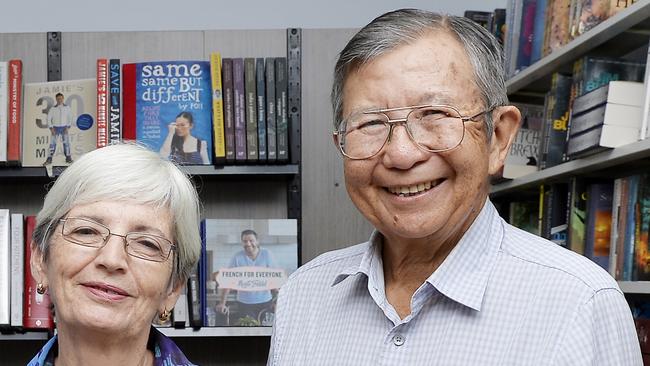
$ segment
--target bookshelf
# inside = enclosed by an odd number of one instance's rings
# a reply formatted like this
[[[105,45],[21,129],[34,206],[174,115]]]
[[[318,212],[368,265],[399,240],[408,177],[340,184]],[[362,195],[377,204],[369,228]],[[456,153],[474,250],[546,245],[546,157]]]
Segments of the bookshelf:
[[[573,61],[585,55],[590,55],[629,58],[638,58],[639,54],[645,60],[650,34],[650,0],[641,0],[604,21],[589,31],[574,39],[558,50],[536,62],[518,73],[506,82],[509,98],[514,101],[542,103],[546,92],[550,90],[552,73],[557,72],[571,73]],[[646,171],[650,166],[650,138],[567,162],[508,181],[500,182],[492,186],[490,194],[494,201],[507,202],[519,195],[525,194],[531,197],[538,197],[540,184],[567,182],[573,177],[596,178],[606,178],[611,179]],[[630,296],[645,296],[650,294],[650,282],[640,281],[618,281],[621,291]]]

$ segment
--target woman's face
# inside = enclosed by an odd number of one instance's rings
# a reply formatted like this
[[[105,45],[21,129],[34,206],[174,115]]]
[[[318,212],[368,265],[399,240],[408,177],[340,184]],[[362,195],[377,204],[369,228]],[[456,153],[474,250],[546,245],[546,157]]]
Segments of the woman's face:
[[[190,134],[190,132],[192,125],[188,118],[182,117],[183,116],[176,118],[175,124],[176,128],[176,134],[179,136],[184,137]]]
[[[156,209],[148,205],[124,202],[102,201],[75,206],[66,216],[95,221],[110,229],[111,234],[102,248],[93,248],[71,243],[62,236],[62,223],[55,226],[50,241],[48,262],[43,262],[39,250],[34,248],[32,265],[36,279],[46,285],[55,307],[57,322],[60,329],[94,330],[102,333],[126,335],[139,333],[148,328],[156,314],[164,309],[172,310],[181,288],[172,288],[171,280],[174,252],[163,262],[155,262],[134,257],[126,253],[124,237],[118,236],[133,232],[147,233],[166,238],[173,242],[172,218],[168,209]]]

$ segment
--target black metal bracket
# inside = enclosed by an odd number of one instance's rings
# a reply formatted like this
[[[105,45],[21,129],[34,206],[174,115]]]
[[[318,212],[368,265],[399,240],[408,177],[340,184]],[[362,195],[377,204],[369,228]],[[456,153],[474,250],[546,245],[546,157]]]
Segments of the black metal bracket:
[[[301,208],[301,96],[301,29],[297,28],[288,28],[287,33],[288,98],[289,131],[290,155],[290,163],[298,165],[298,174],[294,175],[288,184],[287,200],[288,210],[288,218],[297,219],[298,223],[298,263],[301,264],[302,253]]]
[[[61,56],[61,32],[47,32],[47,81],[60,81],[62,78],[61,65],[62,67]]]

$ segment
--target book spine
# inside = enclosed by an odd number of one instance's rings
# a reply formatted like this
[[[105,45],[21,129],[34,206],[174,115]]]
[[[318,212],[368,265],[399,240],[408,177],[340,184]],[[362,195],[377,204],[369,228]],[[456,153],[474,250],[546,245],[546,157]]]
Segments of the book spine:
[[[199,292],[202,322],[203,326],[207,326],[208,319],[207,312],[207,291],[206,293],[207,270],[206,233],[206,224],[205,219],[200,222],[201,249],[201,253],[199,263]]]
[[[120,142],[122,138],[121,107],[121,102],[120,98],[121,94],[121,82],[120,63],[120,59],[111,59],[109,62],[109,92],[110,90],[109,99],[110,103],[109,110],[109,143],[114,144]]]
[[[647,127],[650,123],[650,42],[649,40],[648,48],[648,52],[646,58],[646,68],[644,78],[644,84],[645,90],[643,107],[642,116],[642,122],[640,132],[640,139],[644,139],[650,136],[650,128]]]
[[[188,317],[190,326],[194,328],[199,328],[202,326],[201,307],[199,292],[199,286],[198,263],[193,269],[189,276],[187,286],[188,308]]]
[[[256,162],[258,159],[258,133],[257,118],[256,95],[256,85],[255,62],[255,58],[246,58],[244,61],[245,87],[246,124],[247,157],[247,162]]]
[[[177,301],[173,309],[173,327],[178,329],[182,329],[186,328],[187,323],[188,319],[188,299],[185,288],[177,300]]]
[[[221,72],[221,55],[217,52],[213,52],[210,56],[211,77],[212,89],[213,127],[214,149],[214,164],[221,164],[225,163],[226,157],[226,152],[224,126],[223,103]]]
[[[224,58],[222,62],[223,98],[224,125],[225,135],[226,159],[226,163],[233,163],[235,160],[235,138],[234,115],[233,72],[233,61],[229,58]]]
[[[246,135],[246,115],[245,111],[246,107],[245,101],[244,82],[244,62],[242,58],[235,58],[233,61],[233,79],[234,101],[234,115],[235,137],[235,142],[236,154],[235,158],[237,162],[244,162],[247,156]]]
[[[264,58],[256,58],[256,86],[257,108],[258,146],[258,159],[262,162],[266,162],[268,158],[267,155],[267,147],[266,111],[265,80]]]
[[[277,150],[277,161],[285,164],[289,160],[288,123],[287,98],[287,89],[288,85],[287,76],[287,61],[285,57],[277,57],[275,61],[276,98],[276,128]]]
[[[618,227],[621,208],[621,201],[622,179],[620,178],[614,180],[613,186],[612,203],[612,209],[611,226],[610,237],[609,260],[608,267],[610,275],[614,278],[616,278],[616,267],[618,252],[617,254],[618,231]]]
[[[267,105],[266,109],[267,139],[268,161],[274,163],[277,159],[276,121],[276,96],[275,92],[276,88],[275,73],[275,59],[270,57],[266,59],[266,101]]]
[[[630,281],[634,279],[634,260],[636,236],[635,226],[637,214],[637,199],[640,179],[639,175],[634,175],[629,177],[628,182],[628,187],[625,237],[623,246],[624,248],[623,252],[625,257],[623,260],[623,281]]]
[[[617,238],[616,243],[611,243],[616,245],[616,249],[617,257],[616,255],[615,273],[614,278],[617,280],[623,280],[623,276],[625,255],[625,245],[626,235],[627,219],[628,205],[629,177],[623,177],[621,180],[620,207],[617,226]]]
[[[54,327],[52,314],[50,310],[51,305],[51,301],[47,292],[44,294],[38,294],[36,290],[37,286],[37,280],[32,276],[31,265],[31,250],[32,236],[36,223],[36,216],[27,216],[25,223],[25,249],[24,256],[25,260],[24,267],[24,282],[25,286],[24,291],[23,316],[23,327],[27,329],[51,329]]]
[[[8,105],[8,131],[7,154],[7,160],[12,163],[17,163],[21,161],[22,141],[21,131],[22,127],[22,60],[9,60]]]
[[[635,264],[634,266],[636,274],[633,280],[640,281],[646,281],[650,280],[650,247],[649,242],[650,220],[650,175],[646,173],[640,175],[639,182],[637,203],[639,215],[636,224],[635,259]]]
[[[8,133],[8,94],[9,90],[8,85],[9,78],[8,73],[8,62],[4,61],[0,63],[0,163],[8,162],[7,161]]]
[[[23,324],[23,295],[24,283],[23,276],[24,254],[24,219],[22,214],[11,213],[11,307],[11,327],[22,328]]]
[[[122,107],[123,111],[122,120],[122,136],[123,140],[134,141],[136,140],[136,94],[137,96],[136,87],[136,64],[124,64],[122,67]]]
[[[531,57],[531,64],[541,59],[543,51],[543,47],[545,30],[545,25],[547,21],[546,16],[547,0],[537,0],[536,3],[533,32],[532,44]]]
[[[96,128],[97,138],[97,148],[105,147],[108,143],[108,64],[108,60],[104,58],[97,60],[96,65],[97,99],[96,107],[97,109],[96,114],[97,130]]]
[[[522,6],[522,13],[518,48],[516,69],[519,71],[530,65],[532,53],[532,46],[534,34],[535,18],[536,6],[537,0],[524,0]]]
[[[0,209],[0,327],[9,327],[11,320],[11,311],[10,307],[11,291],[10,279],[11,273],[11,256],[10,252],[11,244],[11,237],[10,214],[8,209]]]

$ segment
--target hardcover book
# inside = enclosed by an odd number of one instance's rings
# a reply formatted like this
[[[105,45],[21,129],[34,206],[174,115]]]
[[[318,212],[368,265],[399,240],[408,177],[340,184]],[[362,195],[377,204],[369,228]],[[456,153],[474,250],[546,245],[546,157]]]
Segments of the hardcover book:
[[[275,92],[276,88],[275,75],[275,58],[266,58],[265,64],[266,78],[266,116],[268,161],[273,162],[277,160],[276,119],[276,96]]]
[[[297,221],[290,219],[255,220],[251,219],[205,219],[206,263],[206,289],[207,293],[206,326],[269,326],[273,324],[277,291],[297,267]]]
[[[641,174],[639,179],[638,194],[638,198],[637,202],[639,213],[639,219],[635,224],[637,233],[635,243],[635,271],[636,275],[634,280],[639,281],[646,281],[650,280],[650,244],[649,240],[650,224],[650,174]]]
[[[8,117],[7,113],[8,99],[8,92],[9,90],[8,85],[9,77],[8,62],[4,61],[0,61],[0,163],[4,163],[7,162],[8,126]]]
[[[223,103],[222,82],[221,57],[219,52],[213,52],[210,56],[212,95],[213,129],[213,135],[215,148],[214,150],[215,164],[224,164],[226,159],[226,151],[224,126]]]
[[[97,60],[97,72],[96,76],[97,94],[97,111],[96,115],[97,119],[97,148],[105,147],[108,143],[108,102],[109,104],[108,97],[108,60],[104,58]]]
[[[586,228],[585,255],[606,270],[608,270],[609,260],[611,229],[612,214],[613,182],[606,183],[592,183],[589,187],[588,200],[588,220]]]
[[[109,139],[109,143],[113,144],[120,142],[122,138],[121,105],[121,74],[120,59],[111,59],[109,63]]]
[[[234,115],[234,101],[233,78],[233,61],[229,58],[224,58],[222,62],[223,100],[224,125],[226,156],[226,163],[233,163],[235,160],[235,138]]]
[[[527,104],[514,104],[520,109],[522,117],[521,126],[509,151],[503,169],[502,177],[508,179],[513,179],[537,171],[541,132],[544,110],[543,106]]]
[[[257,162],[258,158],[258,136],[257,103],[255,63],[255,58],[244,58],[245,89],[246,122],[247,159],[248,162]]]
[[[96,149],[96,79],[75,80],[25,84],[24,91],[23,167],[35,167],[44,165],[65,166],[85,153]]]
[[[244,86],[244,60],[241,58],[233,58],[233,76],[234,104],[235,148],[236,155],[235,158],[238,163],[245,163],[247,156],[247,149],[246,140],[247,136],[246,131],[246,100]]]
[[[54,323],[51,308],[51,301],[48,291],[44,294],[40,294],[36,291],[37,285],[36,279],[32,276],[31,267],[31,240],[36,222],[36,216],[27,216],[25,223],[25,248],[24,257],[25,261],[24,266],[24,281],[23,326],[26,329],[53,329]],[[94,78],[89,81],[94,84]]]
[[[546,119],[545,130],[546,134],[542,151],[542,158],[540,164],[540,169],[545,169],[560,164],[563,160],[565,153],[567,128],[569,119],[569,103],[572,79],[570,76],[554,73],[552,77],[551,98],[548,108],[549,114]]]
[[[11,322],[11,311],[10,307],[11,301],[11,286],[10,282],[11,274],[11,256],[10,252],[11,244],[11,237],[10,214],[9,209],[0,209],[0,328],[9,327]]]
[[[256,93],[257,113],[258,141],[258,159],[262,162],[266,162],[268,158],[267,153],[267,138],[266,115],[265,68],[264,58],[256,58]]]
[[[285,163],[289,161],[289,143],[288,139],[289,127],[287,104],[287,90],[288,85],[287,72],[287,59],[284,57],[279,57],[275,59],[276,102],[276,122],[277,158],[278,162]]]
[[[24,266],[24,221],[23,214],[12,213],[11,216],[11,289],[11,326],[17,328],[22,328],[23,324],[23,314]]]
[[[581,11],[577,28],[577,35],[580,35],[588,31],[608,18],[610,11],[610,0],[579,0],[581,3]]]
[[[193,165],[210,165],[212,161],[212,99],[209,61],[170,61],[168,62],[151,62],[123,64],[123,78],[124,138],[133,137],[164,157],[182,164]]]
[[[8,68],[9,75],[8,86],[8,129],[7,158],[8,162],[14,164],[21,161],[22,143],[22,138],[21,134],[22,128],[22,111],[23,107],[22,100],[23,95],[22,72],[22,60],[10,60]]]

